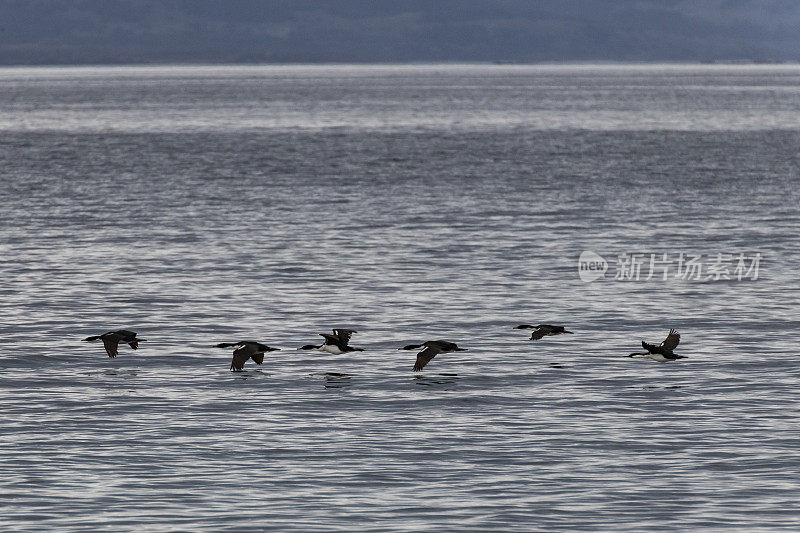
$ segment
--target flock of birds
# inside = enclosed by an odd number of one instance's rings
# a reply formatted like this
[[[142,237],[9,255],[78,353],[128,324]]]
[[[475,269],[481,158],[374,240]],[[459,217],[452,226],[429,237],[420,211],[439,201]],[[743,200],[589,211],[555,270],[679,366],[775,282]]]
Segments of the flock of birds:
[[[242,371],[246,362],[251,359],[260,366],[263,362],[265,353],[281,350],[256,341],[225,342],[214,345],[218,348],[233,348],[233,355],[230,367],[230,371]],[[357,351],[364,351],[363,348],[350,346],[350,339],[357,331],[350,329],[333,329],[333,334],[319,333],[324,339],[321,345],[307,344],[297,350],[313,350],[336,355]],[[430,340],[422,343],[403,346],[398,350],[420,350],[417,354],[413,371],[420,371],[438,354],[466,351],[468,349],[458,347],[456,343],[442,340]],[[680,334],[671,328],[666,338],[659,346],[642,341],[642,347],[647,351],[631,353],[628,357],[638,357],[663,362],[686,358],[673,352],[680,342]],[[82,339],[89,342],[102,341],[109,358],[117,357],[119,343],[126,343],[134,350],[138,349],[139,342],[147,341],[137,337],[137,333],[129,330],[118,330]],[[573,334],[564,327],[545,324],[533,325],[522,324],[514,328],[532,331],[530,340],[539,340],[548,335]]]

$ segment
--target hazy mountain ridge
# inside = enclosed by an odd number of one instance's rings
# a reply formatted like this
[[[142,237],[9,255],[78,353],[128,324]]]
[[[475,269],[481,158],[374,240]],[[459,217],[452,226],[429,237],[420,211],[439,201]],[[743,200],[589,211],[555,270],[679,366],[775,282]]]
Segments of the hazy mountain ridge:
[[[197,0],[0,0],[0,64],[185,62],[406,61],[570,61],[593,60],[646,61],[684,61],[767,58],[787,61],[800,58],[800,4],[787,0],[751,0],[659,1],[649,0],[499,1],[459,0],[426,1],[342,0],[335,2],[234,0],[225,2]]]

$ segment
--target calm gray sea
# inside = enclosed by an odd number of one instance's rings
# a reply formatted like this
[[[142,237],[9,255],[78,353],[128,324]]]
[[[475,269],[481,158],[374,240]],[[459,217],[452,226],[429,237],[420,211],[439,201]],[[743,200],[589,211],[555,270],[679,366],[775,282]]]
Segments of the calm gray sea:
[[[800,66],[424,65],[0,69],[0,528],[4,531],[488,531],[797,530],[800,525],[800,317]],[[249,337],[283,349],[241,373],[229,373],[230,352],[210,346]],[[342,357],[294,350],[335,326],[357,329],[352,343],[367,350]],[[671,327],[681,331],[683,361],[664,363],[625,357],[643,340],[660,342]],[[115,360],[81,338],[117,328],[133,329],[148,340],[135,352],[124,346]],[[396,347],[442,337],[470,350],[436,357],[420,374],[412,372],[414,354]],[[529,342],[521,323],[561,323],[576,333]],[[582,282],[577,259],[590,251],[608,262],[604,278]]]

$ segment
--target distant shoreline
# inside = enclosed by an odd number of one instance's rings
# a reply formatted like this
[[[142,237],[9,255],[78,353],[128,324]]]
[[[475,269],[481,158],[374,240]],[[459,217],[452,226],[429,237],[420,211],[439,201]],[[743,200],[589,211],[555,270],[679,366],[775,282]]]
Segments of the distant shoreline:
[[[451,66],[456,67],[494,66],[499,67],[578,67],[582,66],[593,67],[654,67],[658,66],[681,67],[711,67],[750,66],[767,67],[800,65],[800,61],[744,60],[720,60],[716,61],[542,61],[538,62],[492,61],[427,61],[405,62],[348,62],[344,61],[314,62],[136,62],[84,63],[18,63],[0,64],[0,69],[94,68],[210,68],[219,67],[242,68],[278,67],[422,67],[428,66],[435,67]]]

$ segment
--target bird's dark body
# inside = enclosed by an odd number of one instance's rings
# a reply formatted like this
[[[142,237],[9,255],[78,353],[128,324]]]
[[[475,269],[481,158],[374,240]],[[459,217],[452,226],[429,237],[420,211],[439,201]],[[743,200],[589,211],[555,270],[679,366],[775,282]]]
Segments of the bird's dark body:
[[[427,341],[421,344],[413,345],[409,345],[399,348],[399,350],[414,350],[424,348],[417,356],[413,371],[421,371],[438,353],[448,353],[458,351],[467,351],[467,349],[458,347],[456,343],[442,340],[436,340],[432,341]]]
[[[357,333],[357,330],[347,329],[333,329],[333,335],[325,333],[318,334],[326,340],[320,345],[304,345],[298,350],[313,350],[322,351],[336,355],[356,351],[364,351],[363,348],[354,347],[349,345],[352,334]]]
[[[279,348],[274,348],[256,341],[240,341],[233,343],[220,343],[214,346],[220,348],[234,348],[230,369],[232,371],[242,371],[246,362],[251,359],[257,364],[262,365],[265,352],[279,351]]]
[[[107,353],[110,358],[115,358],[118,354],[118,346],[120,342],[128,344],[133,350],[137,350],[140,342],[146,341],[146,339],[137,338],[137,333],[129,330],[118,330],[105,333],[101,335],[86,337],[84,341],[92,342],[97,340],[101,340]]]
[[[644,341],[641,343],[646,352],[642,353],[631,353],[628,357],[644,357],[659,361],[673,361],[679,359],[687,358],[686,356],[678,355],[673,352],[680,342],[680,334],[672,328],[665,340],[659,345],[650,344]],[[662,356],[660,358],[651,356]]]
[[[530,325],[524,324],[516,327],[515,329],[523,329],[532,330],[530,340],[537,340],[547,336],[563,334],[572,334],[573,332],[566,330],[564,326],[558,326],[546,324]]]

